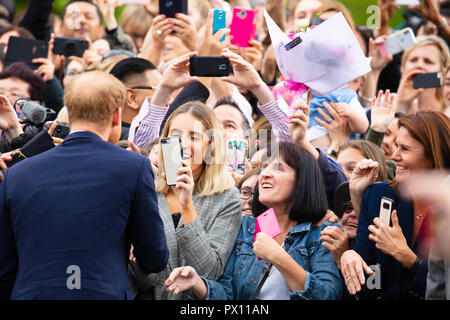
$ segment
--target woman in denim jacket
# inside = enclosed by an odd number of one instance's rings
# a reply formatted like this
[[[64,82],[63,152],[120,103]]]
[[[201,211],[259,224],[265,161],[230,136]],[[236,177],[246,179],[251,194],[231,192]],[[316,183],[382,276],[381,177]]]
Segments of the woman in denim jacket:
[[[268,207],[273,208],[282,233],[273,239],[267,234],[259,232],[253,242],[256,221],[254,217],[244,217],[239,235],[222,276],[217,282],[200,277],[192,267],[175,268],[165,283],[169,290],[175,294],[190,289],[195,297],[201,299],[233,299],[240,300],[257,299],[266,300],[283,299],[340,299],[343,291],[343,283],[338,269],[329,250],[321,246],[320,236],[323,229],[333,224],[326,222],[317,227],[318,223],[324,218],[327,208],[327,202],[322,177],[317,162],[307,151],[293,143],[281,142],[279,146],[279,154],[271,158],[263,168],[255,190],[253,207],[255,216],[261,213]]]

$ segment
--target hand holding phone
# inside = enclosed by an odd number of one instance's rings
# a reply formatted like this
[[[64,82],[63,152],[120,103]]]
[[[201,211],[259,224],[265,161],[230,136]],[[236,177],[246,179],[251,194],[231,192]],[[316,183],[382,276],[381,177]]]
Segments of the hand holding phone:
[[[390,224],[392,210],[394,201],[391,199],[386,197],[382,197],[380,207],[379,217],[383,223],[384,223],[389,226]]]
[[[281,234],[281,230],[273,208],[271,208],[261,214],[256,218],[256,222],[254,236],[254,242],[256,239],[256,237],[258,233],[262,232],[267,234],[271,237],[273,238]],[[260,260],[259,256],[257,260]]]
[[[167,19],[168,18],[175,18],[177,12],[178,13],[182,13],[186,15],[188,14],[188,9],[187,0],[159,0],[159,15],[165,15]]]
[[[382,54],[386,56],[389,55],[394,55],[399,53],[415,45],[416,41],[414,34],[411,28],[406,28],[395,32],[386,38],[383,45],[380,47]]]
[[[233,16],[232,21],[230,25],[230,35],[233,36],[231,43],[241,47],[248,47],[248,42],[255,36],[256,26],[254,22],[256,11],[237,7],[233,8]]]
[[[215,34],[218,30],[226,28],[226,11],[224,10],[218,9],[214,9],[213,28],[213,34]],[[225,39],[225,34],[220,40],[220,42],[224,41]]]
[[[35,70],[41,65],[31,61],[37,58],[47,58],[48,54],[48,43],[44,41],[24,38],[10,36],[8,44],[4,65],[7,66],[20,61],[25,63],[31,68]]]
[[[178,169],[181,167],[181,163],[183,156],[183,152],[181,142],[181,138],[177,136],[174,136],[161,139],[161,148],[164,167],[165,173],[166,182],[168,186],[175,186],[177,183],[178,174],[177,176]]]
[[[219,77],[228,76],[231,71],[231,66],[230,61],[228,58],[221,56],[194,56],[190,58],[190,76],[209,77]]]
[[[422,88],[426,89],[427,88],[436,88],[441,87],[441,80],[442,76],[441,72],[437,72],[433,73],[429,73],[417,74],[413,76],[413,88],[416,89]]]

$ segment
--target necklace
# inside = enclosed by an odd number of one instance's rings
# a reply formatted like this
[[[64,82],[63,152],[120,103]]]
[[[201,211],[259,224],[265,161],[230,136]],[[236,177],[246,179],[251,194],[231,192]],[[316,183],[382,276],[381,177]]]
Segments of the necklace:
[[[421,219],[423,215],[421,214],[420,214],[416,216],[416,220],[420,220]]]

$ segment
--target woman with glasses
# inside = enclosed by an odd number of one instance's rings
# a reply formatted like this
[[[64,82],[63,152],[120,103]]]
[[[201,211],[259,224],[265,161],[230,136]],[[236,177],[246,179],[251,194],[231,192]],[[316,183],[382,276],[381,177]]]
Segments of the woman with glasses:
[[[240,191],[241,200],[242,208],[242,216],[252,216],[252,203],[254,191],[255,186],[256,186],[259,175],[261,173],[261,169],[258,167],[251,170],[245,174],[236,186]]]
[[[360,201],[355,199],[357,203],[352,203],[349,189],[347,181],[337,188],[347,189],[345,193],[347,200],[341,208],[338,208],[340,212],[336,212],[340,217],[342,214],[341,224],[341,228],[332,226],[325,228],[322,232],[321,240],[324,241],[322,245],[330,250],[336,262],[339,266],[341,256],[347,250],[352,248],[356,238],[356,231],[358,227],[358,221]],[[337,159],[337,163],[343,168],[347,178],[351,179],[353,171],[359,162],[372,160],[377,163],[377,175],[375,181],[379,182],[388,181],[387,167],[382,150],[373,143],[363,140],[352,140],[343,144],[339,149]],[[339,192],[335,191],[335,198]]]

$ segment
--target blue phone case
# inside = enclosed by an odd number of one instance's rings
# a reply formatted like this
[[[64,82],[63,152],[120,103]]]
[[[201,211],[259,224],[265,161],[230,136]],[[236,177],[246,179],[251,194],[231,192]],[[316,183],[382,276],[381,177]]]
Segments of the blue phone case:
[[[213,34],[215,34],[218,30],[226,28],[226,13],[224,10],[218,9],[214,9],[213,28]],[[221,42],[225,40],[225,36],[223,36],[220,41]]]

